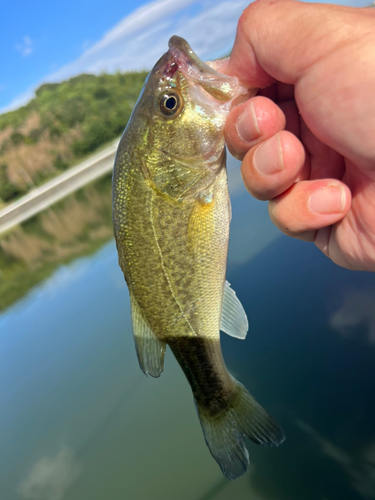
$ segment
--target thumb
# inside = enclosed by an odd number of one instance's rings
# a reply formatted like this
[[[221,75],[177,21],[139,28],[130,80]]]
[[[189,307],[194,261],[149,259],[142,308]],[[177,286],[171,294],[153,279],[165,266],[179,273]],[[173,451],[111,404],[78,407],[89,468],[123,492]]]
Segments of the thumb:
[[[326,55],[355,39],[358,30],[358,42],[364,36],[362,20],[367,19],[369,32],[373,32],[374,25],[368,14],[371,9],[366,10],[333,5],[311,4],[290,0],[258,0],[251,4],[244,11],[239,21],[235,42],[225,72],[238,77],[247,87],[264,87],[269,85],[275,80],[291,84],[296,84],[304,72]]]

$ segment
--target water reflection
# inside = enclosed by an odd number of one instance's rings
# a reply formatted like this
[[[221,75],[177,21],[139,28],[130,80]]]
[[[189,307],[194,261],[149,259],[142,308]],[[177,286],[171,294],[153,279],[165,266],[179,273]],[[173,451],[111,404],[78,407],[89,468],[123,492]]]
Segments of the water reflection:
[[[223,336],[223,352],[229,369],[280,422],[288,438],[277,451],[249,444],[251,472],[233,483],[226,481],[206,448],[187,382],[172,355],[167,351],[165,371],[159,380],[144,377],[138,366],[131,332],[129,299],[112,236],[110,178],[103,179],[59,203],[0,240],[1,298],[0,332],[4,386],[0,403],[5,410],[1,431],[6,460],[2,468],[2,496],[7,500],[104,500],[196,500],[337,500],[374,499],[375,437],[375,350],[368,347],[374,327],[375,274],[350,272],[333,265],[313,245],[283,237],[269,221],[266,204],[253,200],[242,187],[238,166],[232,159],[229,166],[233,213],[228,270],[228,278],[248,313],[250,329],[246,342]]]
[[[375,441],[369,443],[363,448],[359,449],[356,453],[351,455],[328,440],[322,437],[319,433],[306,423],[301,421],[296,421],[297,426],[309,435],[313,441],[318,445],[322,453],[335,462],[349,477],[349,481],[353,489],[357,491],[363,499],[372,499],[375,497]]]
[[[348,290],[344,292],[342,303],[338,309],[331,314],[330,321],[331,327],[338,331],[344,336],[363,334],[364,339],[372,344],[375,343],[375,289],[370,289],[361,290]]]
[[[273,225],[269,218],[266,203],[260,202],[249,196],[244,187],[240,172],[240,164],[231,156],[228,157],[228,181],[232,204],[232,219],[230,229],[230,249],[228,257],[229,265],[241,265],[250,260],[282,236],[281,232]]]
[[[19,488],[19,492],[23,498],[34,500],[62,500],[67,489],[74,481],[80,473],[81,467],[79,463],[71,449],[67,447],[63,447],[55,456],[49,457],[44,457],[37,461],[28,475],[22,482]]]
[[[90,186],[84,188],[33,218],[0,239],[0,310],[4,309],[23,296],[33,287],[47,278],[62,264],[67,264],[77,257],[91,254],[99,248],[112,237],[111,212],[111,177],[107,176]]]

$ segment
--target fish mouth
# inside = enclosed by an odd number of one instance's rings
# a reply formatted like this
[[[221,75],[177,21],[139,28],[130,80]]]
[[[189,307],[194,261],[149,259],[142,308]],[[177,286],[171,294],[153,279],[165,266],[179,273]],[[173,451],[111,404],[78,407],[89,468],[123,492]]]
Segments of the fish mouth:
[[[225,103],[238,104],[238,98],[242,98],[241,103],[248,98],[243,99],[243,96],[247,94],[247,90],[239,84],[238,79],[224,74],[217,71],[201,60],[194,52],[184,38],[175,35],[170,38],[169,43],[169,50],[166,54],[166,63],[163,69],[164,75],[167,79],[173,77],[174,73],[178,70],[194,85],[198,85],[220,103]]]

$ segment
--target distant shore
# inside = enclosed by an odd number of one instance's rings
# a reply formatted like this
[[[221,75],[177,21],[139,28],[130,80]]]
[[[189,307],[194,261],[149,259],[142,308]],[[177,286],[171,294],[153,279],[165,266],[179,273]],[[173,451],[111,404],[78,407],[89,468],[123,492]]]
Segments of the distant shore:
[[[13,227],[19,224],[40,212],[52,204],[61,199],[92,181],[108,173],[112,170],[119,139],[116,139],[107,147],[76,166],[71,168],[57,177],[39,187],[34,189],[18,200],[9,204],[0,211],[0,234],[7,232]]]

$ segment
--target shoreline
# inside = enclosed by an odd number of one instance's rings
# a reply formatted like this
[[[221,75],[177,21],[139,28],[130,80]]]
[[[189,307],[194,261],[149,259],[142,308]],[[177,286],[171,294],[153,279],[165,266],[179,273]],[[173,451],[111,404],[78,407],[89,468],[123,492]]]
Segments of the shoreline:
[[[18,200],[4,207],[0,212],[0,234],[2,234],[40,212],[61,199],[92,181],[110,172],[113,168],[115,156],[119,141],[119,137],[104,149],[77,165],[71,168],[57,177],[34,189]]]

